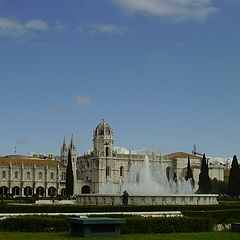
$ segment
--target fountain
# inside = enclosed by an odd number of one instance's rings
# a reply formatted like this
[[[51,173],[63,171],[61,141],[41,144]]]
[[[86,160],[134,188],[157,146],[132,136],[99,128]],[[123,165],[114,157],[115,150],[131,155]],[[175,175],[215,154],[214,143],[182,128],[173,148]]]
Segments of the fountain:
[[[150,163],[147,155],[145,155],[144,162],[141,164],[134,163],[130,168],[129,173],[127,177],[123,182],[119,184],[115,184],[110,182],[105,182],[100,185],[100,194],[119,194],[125,190],[131,195],[154,195],[179,194],[193,194],[195,191],[190,181],[186,181],[184,178],[176,182],[172,181],[173,180],[169,181],[166,175],[164,167],[159,163]]]
[[[148,158],[145,154],[144,162],[140,165],[135,163],[130,167],[128,176],[120,184],[116,184],[109,182],[105,182],[100,185],[99,194],[85,194],[76,197],[76,203],[82,205],[122,205],[122,192],[126,190],[129,194],[129,205],[207,205],[218,204],[217,199],[218,194],[194,194],[195,190],[192,186],[191,181],[187,181],[183,179],[176,182],[172,181],[168,181],[165,171],[162,165],[158,163],[150,163]]]

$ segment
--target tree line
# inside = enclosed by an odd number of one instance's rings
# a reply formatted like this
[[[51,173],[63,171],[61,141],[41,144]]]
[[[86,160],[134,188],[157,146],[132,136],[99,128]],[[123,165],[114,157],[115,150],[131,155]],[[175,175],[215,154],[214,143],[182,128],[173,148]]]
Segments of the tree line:
[[[240,195],[240,170],[238,161],[236,155],[233,156],[233,158],[230,170],[229,177],[227,184],[221,181],[215,179],[213,180],[210,179],[209,174],[208,162],[207,162],[205,154],[204,153],[202,160],[201,166],[201,170],[199,176],[199,184],[198,182],[199,187],[197,191],[197,193],[203,193],[201,194],[208,193],[214,193],[227,194],[231,197],[239,197]]]

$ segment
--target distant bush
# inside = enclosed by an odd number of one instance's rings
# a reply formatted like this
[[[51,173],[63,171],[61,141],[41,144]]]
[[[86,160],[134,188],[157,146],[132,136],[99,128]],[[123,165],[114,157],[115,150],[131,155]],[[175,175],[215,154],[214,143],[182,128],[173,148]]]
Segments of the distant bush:
[[[186,217],[170,218],[140,217],[135,216],[126,218],[127,222],[121,228],[122,233],[159,233],[182,232],[192,232],[213,231],[213,223],[211,219],[205,218],[196,218]],[[12,232],[16,231],[27,232],[60,232],[69,230],[68,218],[65,216],[51,217],[53,216],[21,216],[23,217],[8,218],[0,220],[0,231],[8,231]]]
[[[217,210],[199,211],[185,211],[183,212],[184,216],[195,217],[204,217],[208,218],[209,217],[213,219],[217,223],[230,223],[238,221],[240,221],[240,209],[226,209],[222,210]]]
[[[171,218],[173,217],[165,218],[167,217],[162,218],[150,217],[146,218],[142,217],[130,217],[132,218],[128,218],[126,224],[122,226],[121,231],[122,229],[122,233],[162,233],[185,232],[195,232],[212,231],[214,225],[213,221],[209,218],[199,218],[183,217]]]
[[[22,217],[7,218],[0,221],[0,231],[7,231],[14,232],[12,231],[29,232],[60,232],[69,230],[67,219],[65,217],[39,216],[20,216]]]

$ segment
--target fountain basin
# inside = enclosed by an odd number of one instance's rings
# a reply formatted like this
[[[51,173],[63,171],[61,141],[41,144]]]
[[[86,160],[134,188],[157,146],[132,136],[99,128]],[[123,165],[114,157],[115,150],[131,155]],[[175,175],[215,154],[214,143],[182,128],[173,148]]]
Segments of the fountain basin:
[[[218,195],[216,194],[170,194],[168,195],[130,195],[128,201],[128,205],[217,205],[218,203],[217,199]],[[84,194],[76,196],[75,204],[82,205],[99,205],[103,206],[116,205],[122,205],[122,195],[116,194]]]

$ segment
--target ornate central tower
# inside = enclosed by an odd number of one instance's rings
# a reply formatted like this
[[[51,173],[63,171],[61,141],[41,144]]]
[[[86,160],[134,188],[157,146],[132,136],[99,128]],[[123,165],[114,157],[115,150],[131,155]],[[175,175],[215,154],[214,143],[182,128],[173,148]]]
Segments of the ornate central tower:
[[[114,142],[113,137],[113,132],[111,128],[106,122],[103,118],[102,120],[98,125],[95,130],[93,134],[93,153],[94,157],[112,157],[113,151],[113,146]]]

